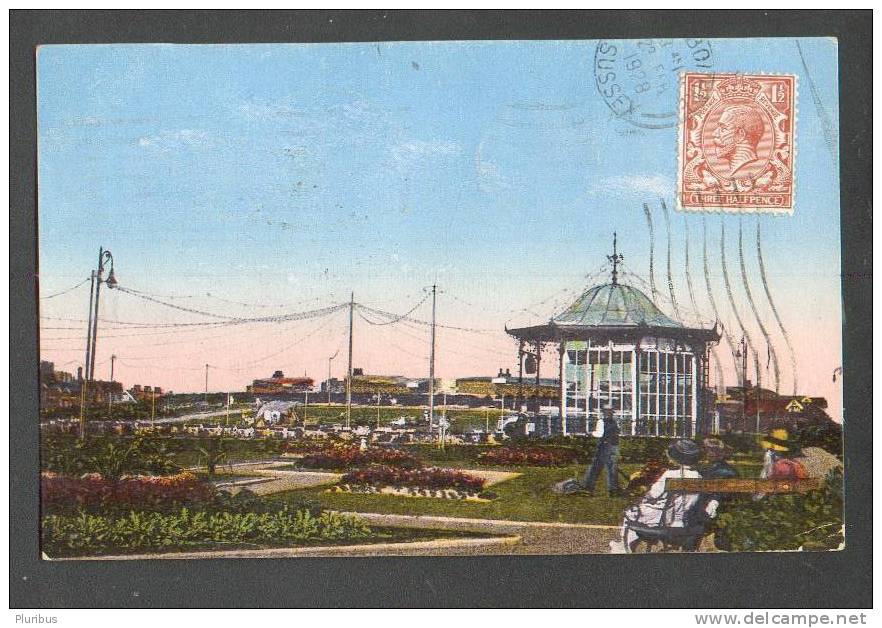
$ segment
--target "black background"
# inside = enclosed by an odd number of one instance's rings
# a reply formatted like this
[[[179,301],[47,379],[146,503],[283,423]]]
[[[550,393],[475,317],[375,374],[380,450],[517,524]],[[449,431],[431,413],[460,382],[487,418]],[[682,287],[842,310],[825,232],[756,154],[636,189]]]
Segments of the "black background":
[[[872,126],[872,12],[652,11],[529,12],[319,11],[293,12],[168,11],[11,11],[10,26],[10,606],[18,608],[109,607],[289,607],[314,606],[407,607],[615,607],[852,608],[872,606],[872,315]],[[844,551],[823,553],[674,555],[435,558],[318,558],[314,559],[90,562],[49,562],[38,559],[38,406],[35,46],[52,43],[168,42],[189,43],[375,41],[475,39],[579,39],[661,37],[755,37],[759,36],[833,36],[839,38],[842,256],[844,313],[844,391],[848,425],[845,433],[847,546]]]

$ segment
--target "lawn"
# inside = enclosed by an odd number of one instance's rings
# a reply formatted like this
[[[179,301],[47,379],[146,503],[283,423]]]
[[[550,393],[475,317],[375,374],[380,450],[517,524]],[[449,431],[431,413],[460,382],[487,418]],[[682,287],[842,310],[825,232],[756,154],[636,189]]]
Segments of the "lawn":
[[[630,497],[608,497],[604,477],[598,482],[594,496],[574,495],[557,495],[550,490],[554,484],[564,479],[583,476],[585,464],[557,468],[535,467],[511,467],[502,469],[522,473],[519,477],[490,486],[487,490],[496,493],[497,498],[487,502],[479,502],[426,498],[419,499],[389,495],[341,493],[327,493],[324,488],[301,489],[274,494],[265,499],[289,499],[295,496],[316,501],[326,508],[344,511],[417,515],[432,515],[471,518],[612,525],[620,524],[624,508],[634,501]],[[738,464],[741,476],[752,477],[758,474],[761,465],[754,463]],[[627,475],[641,468],[639,464],[625,464],[620,467]],[[444,466],[451,466],[449,459]]]

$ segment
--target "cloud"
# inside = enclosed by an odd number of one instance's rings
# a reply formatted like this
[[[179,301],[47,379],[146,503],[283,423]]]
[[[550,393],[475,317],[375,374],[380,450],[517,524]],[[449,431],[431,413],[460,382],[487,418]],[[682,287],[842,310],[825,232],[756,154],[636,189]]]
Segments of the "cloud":
[[[170,151],[177,148],[206,144],[209,140],[208,134],[202,131],[190,129],[183,129],[179,130],[162,132],[158,134],[143,136],[138,139],[137,144],[144,148],[154,148],[165,151]]]
[[[407,162],[416,159],[422,159],[440,156],[456,154],[460,150],[458,144],[448,141],[431,141],[413,140],[393,146],[391,149],[392,156],[395,161],[402,162]]]
[[[253,101],[249,101],[240,105],[239,109],[246,118],[258,120],[262,120],[284,118],[295,118],[306,117],[311,114],[295,107],[291,103],[279,102],[273,103],[269,102]]]
[[[664,175],[657,174],[649,175],[642,175],[638,174],[613,177],[604,177],[591,183],[587,191],[588,195],[602,195],[607,194],[652,196],[667,198],[676,194],[676,185],[671,179]]]

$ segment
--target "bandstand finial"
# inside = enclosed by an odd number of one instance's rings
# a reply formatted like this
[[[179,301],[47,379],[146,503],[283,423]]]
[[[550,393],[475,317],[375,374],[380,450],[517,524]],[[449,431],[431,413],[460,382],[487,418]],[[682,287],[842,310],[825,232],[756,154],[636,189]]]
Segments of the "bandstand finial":
[[[617,235],[614,231],[613,238],[613,254],[606,257],[613,264],[612,273],[612,284],[615,285],[618,283],[618,264],[622,262],[624,258],[623,255],[617,253]]]

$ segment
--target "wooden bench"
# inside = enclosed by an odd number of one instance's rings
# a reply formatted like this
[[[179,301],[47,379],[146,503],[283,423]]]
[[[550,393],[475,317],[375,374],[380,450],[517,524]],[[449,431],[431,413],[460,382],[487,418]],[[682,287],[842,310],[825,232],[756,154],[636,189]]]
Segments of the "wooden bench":
[[[733,478],[717,479],[691,478],[667,478],[665,487],[667,491],[703,494],[732,493],[752,494],[759,493],[765,494],[802,493],[822,488],[824,482],[823,478],[787,479]]]

